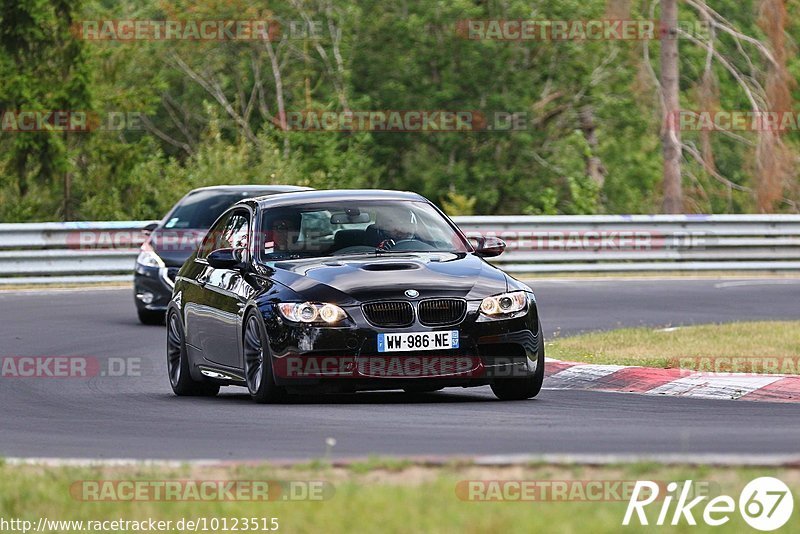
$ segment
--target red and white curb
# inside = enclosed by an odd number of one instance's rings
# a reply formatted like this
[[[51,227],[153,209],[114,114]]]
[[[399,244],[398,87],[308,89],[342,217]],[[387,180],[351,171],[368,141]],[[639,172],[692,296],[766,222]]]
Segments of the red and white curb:
[[[615,365],[596,365],[547,359],[544,387],[548,389],[573,389],[635,393],[641,394],[712,399],[782,402],[800,402],[800,375],[729,373],[694,372],[683,369],[671,368],[666,369]]]

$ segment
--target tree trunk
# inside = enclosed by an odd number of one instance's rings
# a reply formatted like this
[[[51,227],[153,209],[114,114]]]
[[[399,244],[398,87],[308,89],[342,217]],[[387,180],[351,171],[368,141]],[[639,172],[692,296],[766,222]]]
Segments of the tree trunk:
[[[769,46],[775,61],[769,63],[765,87],[768,109],[773,112],[783,113],[791,112],[793,103],[791,90],[794,81],[786,66],[791,52],[787,49],[786,32],[789,21],[789,17],[785,0],[761,0],[759,25],[766,34]],[[792,183],[797,175],[794,155],[781,138],[781,132],[767,129],[758,132],[758,142],[756,152],[756,198],[758,211],[762,213],[774,213],[782,197],[785,185]]]
[[[64,221],[69,221],[72,219],[71,206],[71,202],[72,176],[70,170],[66,169],[64,172],[63,183],[63,211],[62,213]],[[65,155],[69,153],[69,141],[68,132],[63,133]]]
[[[596,127],[593,110],[590,106],[584,106],[579,112],[579,118],[584,137],[590,149],[590,153],[586,158],[586,173],[597,185],[600,189],[603,186],[605,177],[604,172],[604,168],[600,159],[596,154],[598,147],[597,137],[595,131]]]
[[[284,100],[284,90],[282,76],[280,69],[280,65],[275,51],[270,41],[266,39],[265,44],[270,60],[271,67],[275,83],[276,98],[278,111],[278,115],[280,122],[280,128],[284,130],[283,135],[284,148],[283,153],[285,158],[289,156],[290,150],[290,141],[286,131],[287,127],[287,118]]]
[[[662,209],[664,213],[681,213],[683,209],[681,170],[681,150],[679,125],[676,119],[680,108],[679,101],[679,85],[678,40],[677,30],[678,0],[661,0],[661,88],[663,93],[664,107],[664,117],[662,125],[663,179],[663,204]]]

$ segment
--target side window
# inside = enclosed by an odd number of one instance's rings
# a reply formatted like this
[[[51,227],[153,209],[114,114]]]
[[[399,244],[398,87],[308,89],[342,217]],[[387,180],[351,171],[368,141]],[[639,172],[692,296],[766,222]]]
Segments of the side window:
[[[215,250],[222,247],[216,245],[221,242],[228,224],[230,222],[231,214],[227,214],[222,218],[213,226],[209,229],[198,251],[197,258],[202,259]]]
[[[198,254],[198,258],[205,258],[207,255],[215,250],[225,248],[241,248],[248,249],[249,231],[249,215],[247,211],[242,210],[238,210],[229,214],[218,222],[208,233],[205,238]]]
[[[232,215],[226,228],[226,233],[225,237],[228,243],[224,246],[219,248],[242,248],[248,250],[249,242],[249,214],[245,211],[236,211]]]

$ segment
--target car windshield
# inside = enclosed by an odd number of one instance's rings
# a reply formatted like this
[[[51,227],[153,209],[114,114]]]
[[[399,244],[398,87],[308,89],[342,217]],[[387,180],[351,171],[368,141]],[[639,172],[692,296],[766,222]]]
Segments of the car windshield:
[[[433,206],[423,201],[360,201],[355,200],[330,203],[308,204],[268,209],[263,213],[261,256],[265,261],[347,255],[413,252],[468,252],[468,245],[463,238]]]
[[[225,210],[240,199],[275,194],[274,190],[246,190],[236,191],[202,190],[191,193],[178,204],[168,218],[164,225],[165,229],[208,229]]]

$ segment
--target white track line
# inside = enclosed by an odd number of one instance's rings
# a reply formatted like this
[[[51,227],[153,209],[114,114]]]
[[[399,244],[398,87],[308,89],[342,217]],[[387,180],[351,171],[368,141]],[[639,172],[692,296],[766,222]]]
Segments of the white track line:
[[[795,285],[800,284],[800,279],[778,279],[774,280],[746,280],[722,282],[714,285],[715,288],[722,289],[732,287],[742,287],[764,285]]]
[[[420,465],[437,466],[451,465],[455,461],[464,461],[479,466],[503,466],[541,464],[562,465],[611,465],[656,462],[669,465],[764,466],[775,467],[800,465],[800,454],[768,454],[764,455],[752,454],[672,454],[512,454],[479,456],[449,455],[428,457],[422,456],[385,456],[385,458],[407,459]],[[75,458],[37,458],[15,457],[5,459],[5,464],[14,466],[81,467],[132,467],[179,468],[183,466],[220,468],[259,464],[265,465],[286,466],[308,463],[309,459],[257,460],[243,460],[239,461],[208,459],[192,460],[83,459]],[[328,460],[329,464],[336,467],[345,467],[351,464],[366,461],[367,457],[354,457]]]

